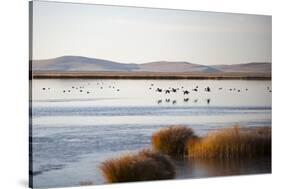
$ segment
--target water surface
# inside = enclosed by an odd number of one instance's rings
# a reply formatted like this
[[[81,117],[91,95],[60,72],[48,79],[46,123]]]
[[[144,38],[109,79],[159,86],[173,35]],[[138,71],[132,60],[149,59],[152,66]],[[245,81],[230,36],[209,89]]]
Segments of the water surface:
[[[84,183],[101,184],[105,182],[98,168],[100,162],[127,152],[131,152],[150,147],[150,138],[152,133],[161,128],[171,125],[179,124],[193,128],[198,135],[203,135],[212,130],[238,124],[243,127],[271,126],[271,81],[223,80],[111,80],[46,79],[42,80],[33,80],[32,85],[32,136],[34,187],[50,187],[75,186]],[[230,165],[229,163],[175,161],[177,172],[177,178],[192,178],[227,175],[262,173],[267,173],[271,171],[270,160],[254,160],[247,163],[235,162]],[[172,90],[173,87],[176,91],[165,94],[164,90]],[[210,92],[205,91],[206,86],[211,88]],[[189,92],[188,96],[183,94],[185,90]],[[157,88],[162,89],[162,92],[156,92]]]

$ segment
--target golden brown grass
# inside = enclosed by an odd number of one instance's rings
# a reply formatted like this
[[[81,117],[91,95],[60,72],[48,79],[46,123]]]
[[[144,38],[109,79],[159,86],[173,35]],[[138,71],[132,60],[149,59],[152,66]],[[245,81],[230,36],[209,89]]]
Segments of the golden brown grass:
[[[173,164],[170,160],[168,156],[149,150],[143,150],[134,154],[130,154],[124,155],[118,158],[108,160],[102,163],[100,167],[103,175],[107,182],[111,183],[122,182],[142,181],[153,180],[172,179],[175,175],[175,169]]]
[[[190,139],[197,138],[194,133],[192,129],[182,126],[170,126],[172,127],[165,128],[158,131],[152,135],[152,145],[154,150],[173,156],[183,156],[184,154],[186,142]]]
[[[212,132],[205,137],[195,140],[191,140],[187,142],[186,146],[187,156],[190,158],[203,158],[224,159],[247,158],[271,157],[271,127],[255,128],[250,128],[242,130],[237,126],[225,129],[221,129],[217,131]]]

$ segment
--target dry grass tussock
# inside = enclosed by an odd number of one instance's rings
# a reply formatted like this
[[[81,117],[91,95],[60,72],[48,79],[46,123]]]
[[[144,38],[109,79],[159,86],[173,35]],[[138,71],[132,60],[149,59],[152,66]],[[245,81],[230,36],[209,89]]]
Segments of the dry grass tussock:
[[[154,150],[167,154],[171,156],[184,156],[185,146],[188,140],[197,138],[192,129],[182,126],[170,126],[172,127],[164,128],[156,132],[152,135],[152,146]]]
[[[202,139],[189,140],[186,145],[186,155],[190,158],[226,159],[245,158],[271,157],[271,127],[255,128],[241,129],[237,126],[234,127],[225,129],[221,129],[210,133],[205,137],[201,138]]]
[[[175,174],[175,169],[173,164],[170,160],[168,156],[149,150],[143,150],[139,152],[134,154],[130,154],[124,155],[118,158],[110,159],[103,162],[100,166],[100,168],[104,177],[108,183],[125,182],[140,181],[155,180],[170,179],[174,178]]]

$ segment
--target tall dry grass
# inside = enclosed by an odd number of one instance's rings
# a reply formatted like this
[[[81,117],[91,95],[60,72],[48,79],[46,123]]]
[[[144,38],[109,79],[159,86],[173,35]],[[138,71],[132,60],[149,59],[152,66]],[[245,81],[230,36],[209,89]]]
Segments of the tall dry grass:
[[[165,128],[158,131],[153,134],[151,140],[153,149],[162,153],[167,154],[171,156],[184,156],[185,146],[188,140],[197,138],[192,129],[182,126],[170,126],[172,127]]]
[[[118,158],[108,160],[104,162],[100,165],[100,168],[104,177],[108,183],[125,182],[141,181],[170,179],[174,178],[175,174],[175,169],[173,164],[170,160],[168,156],[149,150],[143,150],[134,154],[130,154],[124,155]]]
[[[192,140],[188,141],[186,145],[187,156],[190,158],[227,159],[246,158],[271,157],[271,127],[255,128],[250,128],[242,130],[237,126],[234,127],[225,129],[221,129],[217,131],[212,132],[205,137],[200,139]]]

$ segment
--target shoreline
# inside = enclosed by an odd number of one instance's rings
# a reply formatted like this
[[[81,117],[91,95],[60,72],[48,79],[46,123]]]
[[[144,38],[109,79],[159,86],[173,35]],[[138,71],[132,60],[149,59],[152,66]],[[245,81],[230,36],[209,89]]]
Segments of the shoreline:
[[[72,71],[68,72],[51,72],[39,71],[30,72],[30,79],[159,79],[163,80],[168,79],[185,79],[208,80],[271,80],[271,74],[257,73],[233,73],[229,72],[225,73],[186,73],[182,72],[178,73],[164,72],[85,72],[76,72]]]

